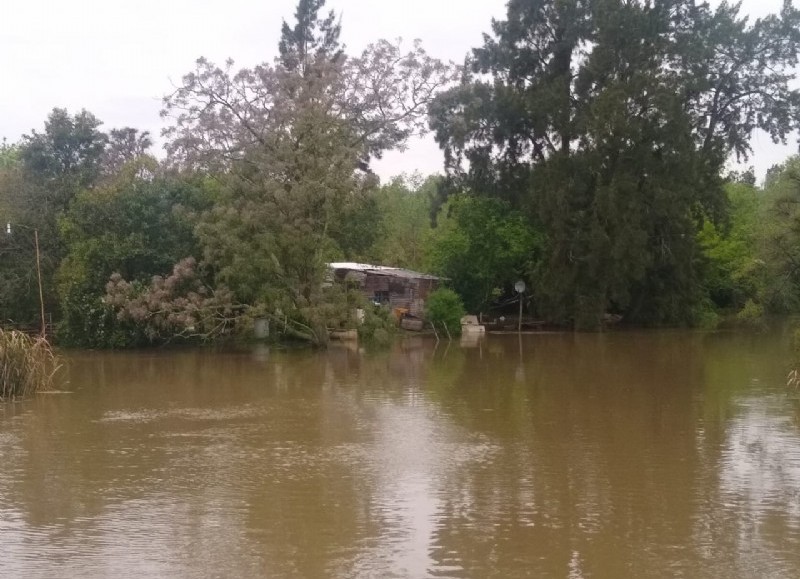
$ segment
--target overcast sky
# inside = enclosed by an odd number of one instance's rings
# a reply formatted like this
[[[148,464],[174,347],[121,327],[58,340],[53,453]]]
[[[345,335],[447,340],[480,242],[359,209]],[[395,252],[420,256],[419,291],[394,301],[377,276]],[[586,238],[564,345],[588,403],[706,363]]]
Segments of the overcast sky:
[[[52,107],[64,107],[73,112],[85,107],[104,122],[104,128],[130,126],[160,134],[160,99],[191,69],[196,58],[203,55],[218,63],[231,56],[240,66],[249,66],[275,57],[282,18],[291,19],[297,0],[105,0],[11,0],[3,2],[0,31],[0,136],[12,142],[35,128],[39,130]],[[428,53],[439,58],[460,62],[471,47],[480,45],[482,32],[489,32],[491,17],[504,18],[506,0],[328,0],[328,6],[343,16],[343,40],[349,49],[360,51],[365,45],[379,38],[421,39]],[[440,172],[443,158],[431,138],[413,142],[407,152],[390,154],[375,167],[382,177],[418,170],[425,173]],[[772,145],[768,137],[758,134],[753,142],[755,154],[749,163],[755,165],[759,175],[797,149],[793,139],[786,148]],[[780,9],[781,0],[744,0],[743,11],[758,16]]]

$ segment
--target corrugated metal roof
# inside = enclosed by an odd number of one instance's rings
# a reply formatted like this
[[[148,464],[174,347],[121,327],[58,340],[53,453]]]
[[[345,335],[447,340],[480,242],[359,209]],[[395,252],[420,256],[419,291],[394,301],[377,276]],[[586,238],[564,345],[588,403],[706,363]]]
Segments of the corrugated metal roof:
[[[440,280],[438,276],[417,272],[406,269],[387,266],[349,262],[337,262],[328,264],[332,270],[339,270],[358,271],[366,273],[411,279],[421,279]]]

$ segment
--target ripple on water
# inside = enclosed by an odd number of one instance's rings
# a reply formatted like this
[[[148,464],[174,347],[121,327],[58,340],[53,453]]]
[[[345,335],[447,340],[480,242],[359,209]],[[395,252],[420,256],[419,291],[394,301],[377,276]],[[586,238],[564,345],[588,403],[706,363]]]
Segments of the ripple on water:
[[[127,422],[142,423],[174,419],[200,421],[225,421],[241,419],[250,419],[268,415],[268,408],[262,407],[245,405],[239,406],[216,408],[177,408],[164,410],[154,409],[106,411],[96,422],[102,423]]]
[[[750,382],[737,350],[679,339],[661,342],[612,336],[542,338],[522,356],[516,336],[508,349],[500,336],[478,357],[455,350],[416,358],[353,355],[343,359],[307,353],[281,359],[278,354],[255,366],[202,352],[177,369],[171,355],[158,357],[146,376],[134,373],[136,357],[93,356],[85,362],[87,387],[69,399],[38,402],[21,420],[0,419],[0,543],[4,548],[0,577],[178,577],[492,577],[732,577],[796,577],[800,563],[798,430],[783,399],[771,397],[770,381]],[[693,385],[724,368],[722,379],[743,375],[740,394]],[[775,356],[770,353],[759,364],[773,369]],[[219,360],[226,369],[208,376]],[[101,386],[90,382],[103,369]]]

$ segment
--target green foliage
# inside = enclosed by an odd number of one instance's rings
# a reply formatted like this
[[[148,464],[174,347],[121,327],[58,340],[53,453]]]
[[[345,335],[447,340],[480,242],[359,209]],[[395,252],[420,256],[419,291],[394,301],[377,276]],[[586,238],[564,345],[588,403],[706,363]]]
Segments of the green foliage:
[[[690,319],[694,327],[706,330],[714,330],[718,328],[723,321],[723,319],[714,305],[708,298],[697,302],[690,313]]]
[[[764,320],[764,307],[750,299],[745,304],[737,314],[736,319],[739,324],[756,329],[764,329],[766,326]]]
[[[758,234],[760,225],[761,209],[760,192],[751,185],[742,183],[728,183],[725,188],[729,202],[730,214],[727,226],[718,226],[708,219],[705,220],[697,238],[707,262],[704,279],[708,295],[716,307],[734,311],[741,309],[749,300],[758,299],[763,288],[763,263],[758,256]]]
[[[369,46],[361,55],[344,58],[338,42],[339,25],[332,14],[322,19],[323,0],[299,0],[294,27],[283,23],[279,60],[236,72],[199,59],[196,70],[184,77],[183,85],[165,100],[165,115],[174,115],[174,125],[166,131],[172,162],[218,175],[224,187],[213,208],[202,215],[196,232],[204,249],[203,264],[215,272],[215,281],[232,289],[238,301],[260,307],[268,313],[292,320],[298,331],[317,343],[326,342],[330,304],[325,289],[328,262],[367,256],[378,234],[379,224],[375,218],[377,177],[369,170],[369,159],[399,147],[424,126],[426,104],[454,72],[426,54],[417,43],[407,55],[385,40]]]
[[[30,324],[38,320],[39,312],[34,263],[34,231],[38,231],[45,308],[48,313],[58,312],[58,301],[55,290],[54,274],[64,254],[64,247],[57,228],[57,221],[79,190],[94,183],[100,172],[100,162],[107,137],[97,129],[101,122],[85,110],[71,117],[65,109],[54,109],[46,119],[44,132],[34,132],[24,137],[14,149],[12,155],[6,154],[5,170],[0,170],[0,210],[7,212],[2,221],[12,223],[12,237],[0,243],[1,249],[7,259],[0,260],[0,278],[6,281],[0,285],[0,316],[5,319],[13,319],[15,323]],[[15,160],[9,163],[9,155]]]
[[[102,302],[110,276],[116,272],[129,281],[147,281],[154,275],[168,273],[179,259],[197,253],[198,249],[193,234],[193,225],[178,208],[200,210],[206,205],[206,193],[196,185],[154,175],[157,170],[156,161],[144,159],[129,165],[113,180],[99,187],[80,192],[59,222],[60,231],[67,253],[60,266],[57,277],[62,316],[58,339],[67,345],[90,347],[118,347],[138,344],[143,337],[128,324],[116,324],[116,318]]]
[[[197,230],[198,237],[204,248],[204,260],[216,273],[216,283],[231,287],[240,303],[266,304],[272,312],[280,311],[300,324],[312,328],[313,342],[323,342],[327,339],[324,286],[328,263],[340,257],[345,252],[333,232],[341,223],[342,216],[356,210],[356,206],[363,197],[352,175],[352,165],[344,160],[332,163],[342,171],[329,170],[323,153],[308,156],[295,152],[290,141],[275,143],[281,157],[264,159],[259,170],[268,174],[271,165],[294,165],[291,181],[261,180],[257,189],[238,182],[225,188],[213,208],[202,215]]]
[[[752,132],[760,128],[778,142],[799,126],[800,92],[792,87],[800,48],[800,14],[787,2],[779,14],[745,22],[737,5],[603,0],[513,0],[463,71],[430,58],[418,44],[404,54],[398,45],[379,40],[359,54],[344,54],[339,21],[322,0],[299,0],[293,23],[283,23],[278,59],[239,71],[201,59],[166,102],[168,159],[163,166],[146,156],[151,136],[131,128],[100,131],[101,122],[88,111],[52,110],[43,127],[13,145],[0,144],[0,319],[24,325],[39,321],[35,236],[38,231],[46,310],[58,318],[62,343],[94,347],[120,347],[184,338],[225,336],[247,316],[268,316],[284,334],[323,345],[330,329],[354,329],[353,311],[364,304],[357,291],[330,283],[327,262],[344,260],[369,261],[439,273],[453,286],[432,295],[428,314],[457,332],[463,308],[479,312],[523,278],[543,318],[581,328],[598,328],[608,312],[634,323],[716,325],[724,315],[745,325],[757,325],[765,313],[800,311],[800,162],[797,157],[769,170],[763,192],[756,188],[753,170],[722,176],[729,156],[748,157]],[[400,177],[381,187],[369,164],[425,129],[427,119],[445,153],[445,177]],[[361,337],[379,342],[390,338],[395,323],[386,311],[367,307]],[[442,91],[458,77],[462,85]]]
[[[800,273],[797,266],[800,255],[800,164],[796,156],[769,170],[764,190],[759,190],[744,182],[729,183],[726,187],[731,208],[730,219],[725,227],[717,227],[706,221],[697,237],[706,259],[706,284],[708,295],[719,308],[735,314],[736,324],[760,327],[765,313],[791,313],[800,310]]]
[[[337,326],[350,307],[327,281],[327,262],[375,256],[386,198],[377,196],[378,181],[369,163],[391,149],[403,149],[407,140],[425,130],[427,105],[443,86],[457,78],[458,70],[427,55],[418,42],[405,52],[398,43],[380,41],[346,57],[339,42],[340,24],[334,13],[324,14],[325,0],[298,0],[294,23],[283,23],[278,59],[236,72],[231,61],[221,68],[201,58],[176,90],[165,98],[163,115],[172,121],[165,133],[169,158],[163,167],[146,158],[151,136],[129,127],[102,132],[99,120],[86,110],[75,114],[54,108],[42,132],[34,131],[17,145],[0,147],[0,222],[14,224],[13,234],[0,236],[0,318],[24,324],[38,318],[32,236],[39,232],[46,310],[60,320],[59,335],[64,344],[96,347],[129,345],[166,339],[169,330],[183,336],[191,324],[165,322],[157,327],[133,315],[121,317],[104,302],[105,285],[113,273],[127,284],[126,303],[134,304],[138,296],[161,294],[149,277],[166,273],[188,255],[198,256],[197,281],[213,292],[230,287],[237,305],[282,322],[288,334],[324,344],[329,326]],[[403,236],[416,242],[411,259],[421,258],[420,235],[404,231],[409,221],[401,221],[390,231],[395,249]],[[170,315],[185,320],[179,310],[199,306],[187,294],[163,302]]]
[[[17,165],[18,159],[19,148],[13,145],[9,145],[5,138],[0,143],[0,170],[7,170]]]
[[[295,71],[300,70],[304,75],[307,71],[306,67],[314,57],[337,60],[342,57],[343,51],[338,41],[342,27],[331,10],[325,19],[320,19],[319,11],[325,6],[325,0],[299,0],[295,14],[295,26],[291,28],[287,22],[283,21],[279,48],[281,64],[288,70]]]
[[[760,299],[767,309],[773,312],[797,312],[800,307],[800,157],[795,156],[779,167],[773,169],[764,192],[765,209],[762,213],[760,255],[766,271],[766,282],[763,286]]]
[[[452,335],[459,335],[461,332],[461,320],[465,313],[464,305],[459,295],[454,291],[448,288],[439,288],[430,294],[426,303],[426,320],[441,328],[444,324]]]
[[[543,235],[521,213],[512,209],[509,204],[497,199],[483,198],[462,195],[452,198],[440,211],[437,227],[430,232],[427,244],[427,265],[434,272],[449,279],[453,288],[462,298],[467,309],[472,312],[480,311],[501,294],[510,292],[517,279],[529,279],[540,261],[543,245]]]
[[[20,227],[13,228],[10,235],[5,232],[6,223],[0,233],[0,322],[23,326],[28,325],[38,325],[40,315],[38,293],[34,232]]]
[[[0,236],[0,319],[10,319],[19,324],[30,324],[39,318],[38,290],[36,286],[34,232],[38,232],[44,299],[46,312],[58,318],[60,301],[56,291],[56,272],[67,251],[58,223],[78,194],[97,185],[101,180],[110,178],[120,170],[122,163],[142,156],[150,140],[133,129],[112,130],[112,139],[99,129],[101,122],[92,114],[84,110],[72,116],[66,110],[56,108],[48,115],[43,132],[34,131],[14,147],[3,146],[0,164],[0,218],[5,232],[5,223],[12,223],[12,235]]]
[[[100,174],[102,157],[108,137],[98,128],[102,123],[90,112],[83,110],[73,116],[65,109],[54,108],[48,117],[43,133],[33,132],[23,138],[19,154],[21,164],[28,175],[36,180],[43,189],[42,193],[47,207],[51,211],[63,211],[77,192],[93,184]]]
[[[133,164],[147,157],[152,141],[147,131],[142,132],[130,127],[126,127],[119,129],[111,129],[107,137],[107,143],[101,159],[101,174],[103,178],[113,178],[126,170],[126,166]]]
[[[379,233],[370,256],[373,262],[420,271],[426,267],[425,256],[426,238],[431,229],[431,208],[439,177],[430,177],[425,180],[417,176],[409,178],[396,178],[378,190],[375,197],[376,205],[375,211],[371,224]]]
[[[397,333],[397,324],[396,320],[388,307],[367,304],[363,307],[364,315],[364,320],[358,328],[359,338],[363,340],[368,344],[372,344],[378,346],[385,346],[389,344],[392,338]]]
[[[722,224],[727,210],[720,174],[729,155],[748,156],[752,131],[762,129],[780,142],[797,126],[800,92],[791,86],[800,46],[800,14],[787,2],[779,14],[749,22],[738,17],[739,5],[722,4],[717,8],[680,0],[666,4],[645,2],[528,0],[509,2],[507,19],[495,22],[482,47],[472,51],[471,72],[461,86],[436,99],[430,121],[444,150],[451,190],[468,190],[510,202],[542,225],[546,244],[535,287],[540,306],[550,319],[594,328],[607,310],[623,314],[626,320],[641,323],[691,323],[705,297],[703,256],[696,236],[704,220]]]

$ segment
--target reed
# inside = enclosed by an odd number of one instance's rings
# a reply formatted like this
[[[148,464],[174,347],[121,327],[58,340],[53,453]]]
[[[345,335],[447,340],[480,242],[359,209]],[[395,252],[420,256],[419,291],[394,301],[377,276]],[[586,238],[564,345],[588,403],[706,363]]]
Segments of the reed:
[[[48,341],[42,337],[35,338],[18,331],[5,331],[0,329],[0,400],[9,400],[26,396],[41,391],[50,389],[54,375],[59,367],[58,361]]]
[[[790,371],[787,377],[787,386],[796,390],[800,390],[800,373],[796,367]]]

